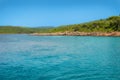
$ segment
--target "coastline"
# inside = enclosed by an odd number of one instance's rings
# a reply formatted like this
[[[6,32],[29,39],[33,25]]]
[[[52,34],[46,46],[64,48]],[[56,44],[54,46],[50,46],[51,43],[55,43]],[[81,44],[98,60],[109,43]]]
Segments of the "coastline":
[[[120,36],[120,32],[56,32],[54,33],[35,33],[29,35],[38,36]]]

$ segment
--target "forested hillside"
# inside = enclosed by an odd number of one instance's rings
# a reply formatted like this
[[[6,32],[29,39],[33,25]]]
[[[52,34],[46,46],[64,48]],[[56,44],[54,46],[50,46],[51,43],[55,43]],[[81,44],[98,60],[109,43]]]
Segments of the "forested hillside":
[[[61,31],[65,32],[64,31],[76,32],[74,31],[85,32],[107,32],[120,31],[120,16],[113,16],[106,19],[103,19],[90,22],[80,24],[76,24],[63,26],[58,27],[52,30],[53,32],[57,32]]]
[[[0,26],[0,33],[47,33],[62,32],[67,32],[65,31],[70,32],[119,32],[120,30],[120,16],[113,16],[111,17],[110,17],[106,19],[102,19],[98,20],[85,23],[79,24],[68,25],[55,27],[54,28],[52,27],[46,27],[30,28],[26,27],[12,26]]]
[[[2,34],[7,33],[13,34],[16,33],[20,34],[25,33],[42,33],[49,32],[50,29],[52,29],[52,27],[46,27],[32,28],[24,27],[10,26],[0,26],[0,33],[4,33]]]

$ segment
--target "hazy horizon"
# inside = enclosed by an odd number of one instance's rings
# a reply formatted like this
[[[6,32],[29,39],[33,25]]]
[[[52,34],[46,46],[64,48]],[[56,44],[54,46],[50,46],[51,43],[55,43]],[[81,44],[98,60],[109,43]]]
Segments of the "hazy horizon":
[[[0,23],[1,27],[3,25],[20,26],[34,27],[45,26],[58,26],[62,25],[75,24],[87,22],[97,20],[106,18],[110,16],[119,15],[120,13],[120,6],[119,8],[120,1],[118,0],[98,0],[100,1],[92,0],[56,0],[18,0],[0,0],[0,11],[1,9],[0,18]]]

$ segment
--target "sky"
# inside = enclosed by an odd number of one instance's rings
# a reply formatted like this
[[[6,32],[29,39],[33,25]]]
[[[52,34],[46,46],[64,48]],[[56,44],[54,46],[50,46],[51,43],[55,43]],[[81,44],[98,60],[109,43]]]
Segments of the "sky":
[[[16,26],[24,26],[31,27],[48,26],[58,26],[71,24],[75,24],[87,22],[97,20],[106,18],[110,16],[115,16],[120,14],[120,0],[0,0],[0,25],[3,26],[7,25]]]

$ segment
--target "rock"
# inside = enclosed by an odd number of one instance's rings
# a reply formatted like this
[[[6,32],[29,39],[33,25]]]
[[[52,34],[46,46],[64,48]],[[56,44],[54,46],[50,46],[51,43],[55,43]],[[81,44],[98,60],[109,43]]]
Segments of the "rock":
[[[120,32],[108,32],[110,33],[102,32],[58,32],[54,33],[34,33],[30,35],[39,36],[120,36]]]

